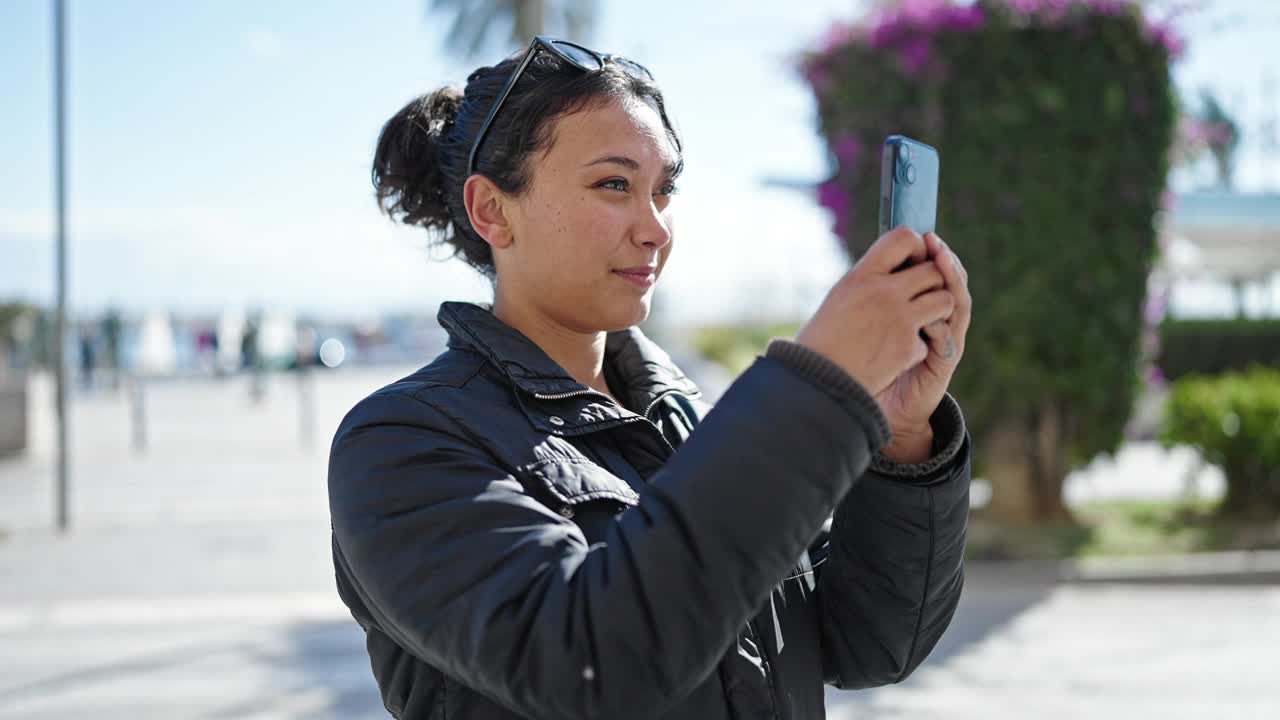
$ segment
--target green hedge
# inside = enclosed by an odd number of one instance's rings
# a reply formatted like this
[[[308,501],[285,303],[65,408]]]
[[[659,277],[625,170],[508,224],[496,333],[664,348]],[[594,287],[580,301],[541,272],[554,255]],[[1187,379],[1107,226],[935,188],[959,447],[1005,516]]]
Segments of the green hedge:
[[[1257,363],[1280,368],[1280,319],[1241,319],[1207,320],[1170,319],[1161,324],[1160,331],[1161,341],[1157,364],[1164,378],[1174,380],[1193,373],[1213,375],[1233,370],[1243,370]]]
[[[697,329],[692,336],[692,342],[696,350],[704,357],[716,363],[735,375],[745,370],[759,354],[763,354],[770,340],[776,337],[793,337],[799,329],[797,324],[778,323],[774,324],[734,326],[710,326]]]
[[[890,134],[903,133],[938,147],[942,163],[938,231],[966,262],[975,306],[967,352],[950,388],[964,406],[977,443],[1001,419],[1032,418],[1046,406],[1062,413],[1067,456],[1074,464],[1118,448],[1138,385],[1147,280],[1158,252],[1154,222],[1164,188],[1176,111],[1168,66],[1181,47],[1167,28],[1151,24],[1136,5],[1115,1],[1043,2],[984,0],[972,6],[914,2],[828,34],[822,48],[807,55],[802,67],[817,96],[821,129],[831,150],[836,174],[819,188],[819,201],[831,210],[850,257],[856,260],[876,238],[880,143]]]
[[[1280,370],[1256,366],[1247,371],[1227,373],[1218,377],[1192,375],[1175,382],[1172,387],[1159,437],[1164,446],[1189,445],[1199,450],[1205,459],[1221,467],[1226,477],[1227,490],[1222,507],[1224,514],[1266,520],[1280,518]]]

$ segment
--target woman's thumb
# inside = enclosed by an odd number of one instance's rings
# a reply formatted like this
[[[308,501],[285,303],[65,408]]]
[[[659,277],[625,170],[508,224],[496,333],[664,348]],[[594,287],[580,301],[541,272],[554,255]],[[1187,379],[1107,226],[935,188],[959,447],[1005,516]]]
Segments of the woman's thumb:
[[[905,226],[899,226],[879,238],[868,251],[866,258],[871,270],[878,274],[891,274],[909,261],[911,264],[928,260],[928,249],[924,238]]]

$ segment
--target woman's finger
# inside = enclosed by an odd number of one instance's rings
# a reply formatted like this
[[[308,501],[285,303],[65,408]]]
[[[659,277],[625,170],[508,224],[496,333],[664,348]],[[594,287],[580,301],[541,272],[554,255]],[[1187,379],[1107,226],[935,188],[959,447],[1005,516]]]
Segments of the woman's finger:
[[[961,348],[963,349],[965,337],[969,328],[972,315],[972,298],[968,285],[968,274],[958,256],[948,249],[948,253],[953,260],[955,271],[961,280],[960,285],[955,291],[957,307],[955,315],[952,319],[953,327],[956,331]]]
[[[951,360],[955,355],[957,350],[953,330],[948,320],[941,320],[925,326],[923,330],[930,339],[930,347],[937,355],[945,360]]]
[[[972,299],[968,289],[967,276],[957,255],[939,238],[939,242],[944,246],[945,252],[935,259],[935,264],[946,280],[948,290],[952,293],[956,303],[954,312],[949,320],[958,350],[963,353],[966,337],[970,324],[972,308]]]
[[[941,238],[934,232],[929,232],[924,235],[928,257],[932,260],[937,258],[945,253],[947,249]]]
[[[913,299],[932,290],[947,288],[947,278],[941,274],[935,263],[929,262],[922,262],[908,269],[897,272],[895,277],[909,298]]]
[[[964,282],[967,288],[969,277],[967,271],[959,257],[952,251],[952,257],[954,258],[954,262]]]
[[[957,276],[967,285],[967,274],[960,263],[958,258],[941,237],[933,233],[928,233],[926,241],[934,243],[937,249],[936,253],[931,246],[931,258],[939,269],[946,275],[946,271],[953,268],[957,270]]]

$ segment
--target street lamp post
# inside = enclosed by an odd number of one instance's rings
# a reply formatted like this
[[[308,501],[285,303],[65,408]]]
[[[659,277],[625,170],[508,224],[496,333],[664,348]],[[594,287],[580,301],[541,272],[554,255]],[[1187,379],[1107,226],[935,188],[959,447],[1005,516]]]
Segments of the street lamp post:
[[[69,527],[68,480],[67,446],[68,442],[68,417],[65,363],[66,315],[66,159],[65,138],[66,134],[65,49],[65,0],[53,0],[54,30],[55,172],[56,217],[56,299],[54,345],[52,354],[55,367],[55,387],[57,424],[56,501],[58,530],[64,533]]]

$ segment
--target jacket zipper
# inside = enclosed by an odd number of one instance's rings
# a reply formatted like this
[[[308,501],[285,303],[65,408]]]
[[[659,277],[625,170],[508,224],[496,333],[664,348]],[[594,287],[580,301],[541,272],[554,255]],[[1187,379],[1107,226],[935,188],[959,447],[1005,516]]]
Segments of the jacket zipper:
[[[658,395],[649,405],[645,410],[644,417],[648,420],[650,414],[660,401],[672,395],[680,394],[690,398],[695,398],[701,395],[692,395],[676,390],[670,390]]]
[[[541,400],[559,400],[586,395],[596,395],[616,405],[613,399],[607,395],[591,389],[584,389],[555,394],[533,393],[534,397]],[[671,395],[680,394],[693,398],[698,396],[682,392],[678,390],[669,390],[658,395],[648,406],[643,414],[643,419],[652,421],[649,416],[660,401]],[[630,422],[642,416],[638,416],[634,418],[623,418],[624,421]]]
[[[646,408],[644,416],[636,415],[627,416],[619,419],[622,424],[645,421],[655,430],[658,437],[671,453],[675,452],[674,448],[649,416],[661,400],[671,395],[680,394],[695,398],[701,395],[693,395],[676,390],[669,390],[658,395]],[[556,400],[585,395],[598,395],[613,404],[612,398],[597,391],[589,389],[584,389],[563,393],[554,394],[532,393],[535,398],[545,400]]]
[[[769,694],[772,705],[772,716],[780,719],[779,700],[772,665],[763,639],[753,618],[747,621],[747,625],[751,632],[760,654],[761,661],[765,675],[765,681],[768,687]]]
[[[558,400],[583,395],[594,394],[611,401],[613,400],[606,395],[591,389],[583,389],[563,393],[551,394],[533,393],[535,398],[545,400]]]

